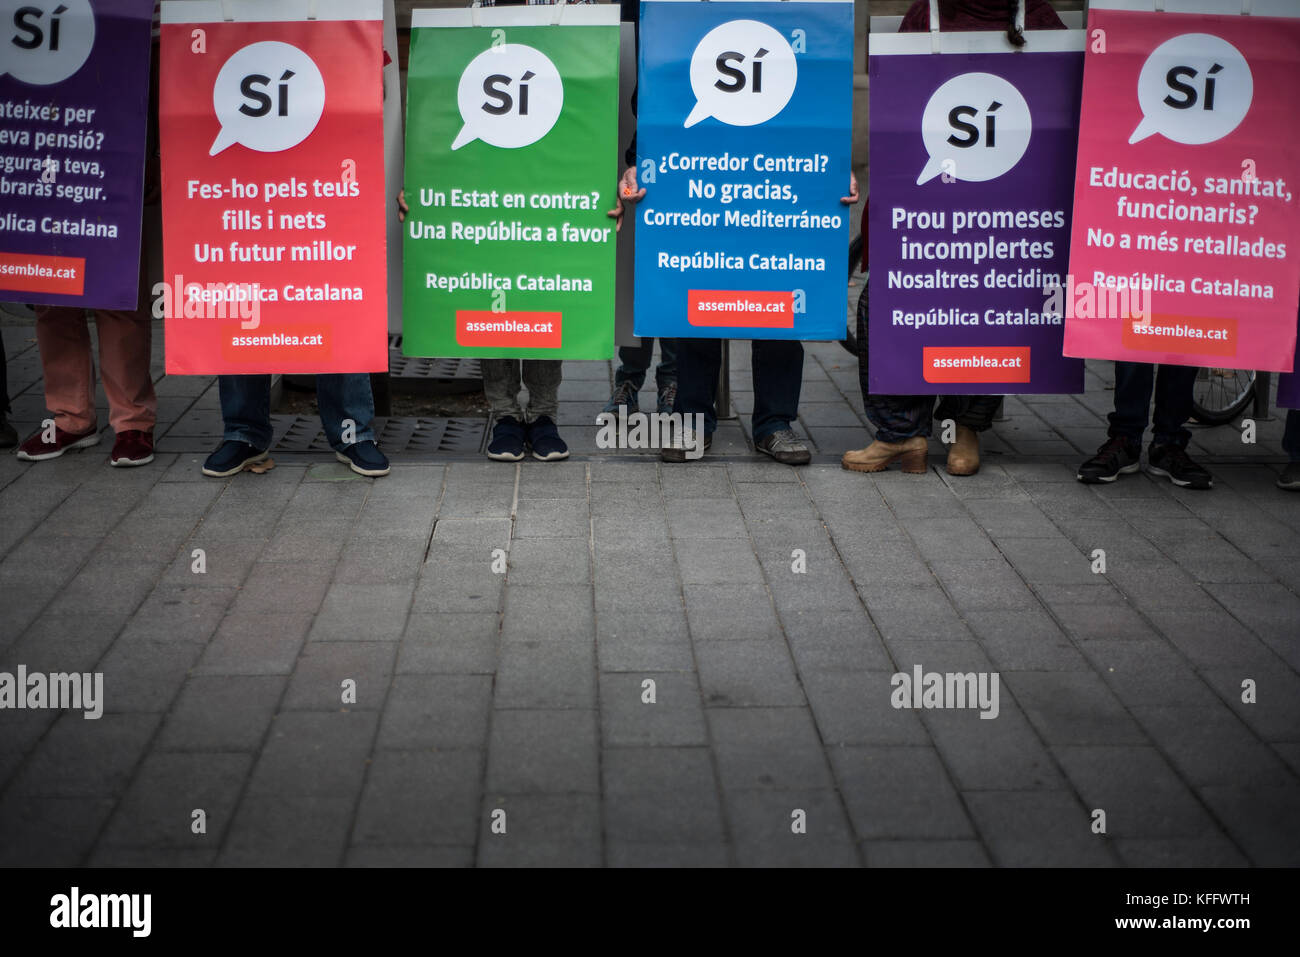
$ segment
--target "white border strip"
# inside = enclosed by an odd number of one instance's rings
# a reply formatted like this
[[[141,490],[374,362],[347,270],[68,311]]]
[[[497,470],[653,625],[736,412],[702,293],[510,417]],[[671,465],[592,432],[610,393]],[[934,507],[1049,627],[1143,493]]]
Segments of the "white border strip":
[[[412,11],[411,28],[444,27],[476,27],[537,26],[552,25],[555,21],[556,7],[552,5],[529,5],[525,6],[442,9],[416,9]],[[565,4],[560,10],[559,26],[617,26],[620,21],[620,11],[617,5],[606,4],[596,5]]]
[[[1024,32],[1026,44],[1023,48],[1011,44],[1005,31],[916,32],[904,33],[876,32],[876,18],[872,18],[868,55],[914,55],[936,53],[1027,53],[1080,52],[1085,50],[1087,35],[1085,30],[1028,30]]]
[[[161,24],[182,24],[230,21],[237,22],[275,22],[306,21],[311,18],[324,21],[340,21],[383,20],[383,0],[163,0],[161,7]]]
[[[1300,9],[1295,0],[1164,0],[1162,12],[1169,13],[1223,15],[1239,15],[1244,14],[1259,17],[1300,18]],[[1093,10],[1103,9],[1136,12],[1155,12],[1156,0],[1090,0],[1089,8]]]

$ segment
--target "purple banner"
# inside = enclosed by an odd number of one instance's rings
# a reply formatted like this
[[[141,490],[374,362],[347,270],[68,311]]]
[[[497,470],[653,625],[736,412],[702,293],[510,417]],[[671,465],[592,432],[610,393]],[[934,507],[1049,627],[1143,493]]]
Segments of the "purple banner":
[[[1083,53],[1069,52],[879,54],[870,56],[869,384],[872,391],[891,395],[1083,392],[1083,362],[1062,356],[1063,322],[1059,293],[1055,305],[1044,287],[1066,282]]]
[[[0,241],[0,300],[129,310],[137,304],[153,0],[24,0],[22,4],[0,3]]]

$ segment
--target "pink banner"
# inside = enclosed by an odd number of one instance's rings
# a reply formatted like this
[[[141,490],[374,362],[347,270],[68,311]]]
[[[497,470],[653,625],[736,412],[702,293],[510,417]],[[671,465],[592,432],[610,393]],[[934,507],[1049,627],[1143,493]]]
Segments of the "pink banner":
[[[1300,292],[1300,227],[1296,191],[1300,186],[1300,114],[1295,99],[1300,47],[1300,19],[1093,10],[1089,17],[1070,262],[1072,286],[1065,291],[1065,354],[1072,356],[1290,372],[1295,350],[1297,297]]]

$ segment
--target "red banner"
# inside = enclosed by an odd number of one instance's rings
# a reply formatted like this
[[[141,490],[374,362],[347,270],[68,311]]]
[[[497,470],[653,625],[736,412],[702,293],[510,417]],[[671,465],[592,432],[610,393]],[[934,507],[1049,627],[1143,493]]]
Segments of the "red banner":
[[[161,45],[161,108],[165,287],[155,288],[156,314],[166,315],[166,371],[171,374],[324,373],[383,371],[388,368],[382,92],[382,20],[321,20],[298,22],[163,23]]]
[[[1071,356],[1276,371],[1292,369],[1300,272],[1300,146],[1295,99],[1297,65],[1300,61],[1300,18],[1111,10],[1112,0],[1098,0],[1090,9],[1076,180],[1069,283],[1059,304],[1066,318],[1064,353]]]

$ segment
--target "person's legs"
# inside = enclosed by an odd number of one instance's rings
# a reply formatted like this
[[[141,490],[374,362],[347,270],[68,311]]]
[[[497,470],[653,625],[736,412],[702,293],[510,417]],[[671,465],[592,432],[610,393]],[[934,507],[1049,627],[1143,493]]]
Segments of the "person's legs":
[[[721,339],[681,338],[678,342],[677,356],[678,372],[678,388],[673,411],[685,415],[702,414],[704,418],[704,432],[707,437],[716,430],[717,418],[715,403],[716,391],[721,363]]]
[[[1158,368],[1155,378],[1155,401],[1153,421],[1153,445],[1172,445],[1185,449],[1192,435],[1185,427],[1185,423],[1191,418],[1193,410],[1193,394],[1196,377],[1199,370],[1195,367],[1165,365],[1161,364]]]
[[[754,389],[754,409],[751,421],[754,443],[782,429],[788,429],[797,417],[802,383],[803,347],[799,340],[752,340],[751,349]]]
[[[642,337],[637,346],[624,346],[619,348],[618,353],[620,364],[615,373],[615,387],[627,382],[634,390],[638,391],[643,387],[652,358],[655,339],[652,337]]]
[[[1109,425],[1108,434],[1111,438],[1123,438],[1139,445],[1148,423],[1156,366],[1146,363],[1115,361],[1115,371],[1114,410],[1108,416]]]
[[[546,416],[554,420],[558,410],[558,389],[562,379],[562,360],[545,360],[529,359],[522,361],[522,377],[529,394],[529,404],[527,412],[527,420],[533,421],[542,416]]]
[[[1282,446],[1292,463],[1300,462],[1300,410],[1292,409],[1287,412],[1282,442]]]
[[[951,417],[957,426],[963,426],[977,433],[990,429],[1002,397],[995,395],[963,395],[961,396],[946,396],[941,399],[934,413],[934,418],[940,422]]]
[[[74,307],[38,307],[36,330],[44,377],[46,405],[53,414],[56,427],[72,434],[83,434],[95,431],[97,426],[94,399],[94,372],[88,328],[83,309]]]
[[[519,402],[520,380],[520,360],[494,358],[480,360],[485,395],[493,418],[513,417],[522,424],[524,420],[524,414]]]
[[[157,401],[150,371],[151,317],[147,311],[120,311],[100,310],[95,313],[99,345],[101,376],[109,405],[110,423],[117,434],[134,429],[151,434],[156,423]]]
[[[332,448],[340,452],[352,444],[376,440],[372,426],[374,415],[374,401],[368,372],[344,374],[317,374],[316,379],[317,402],[321,420],[327,439]],[[343,435],[350,421],[353,435]]]
[[[931,435],[935,397],[920,395],[888,395],[864,394],[864,410],[870,422],[876,426],[875,440],[886,443],[899,443],[915,437],[927,438]]]
[[[246,443],[259,451],[268,450],[272,437],[269,406],[270,398],[270,375],[222,375],[218,377],[220,401],[224,425],[223,440]]]
[[[0,336],[0,418],[12,410],[9,403],[7,379],[7,357],[3,340],[3,336]]]
[[[668,385],[677,383],[677,340],[673,338],[659,338],[660,362],[656,369],[656,388],[661,391]]]

